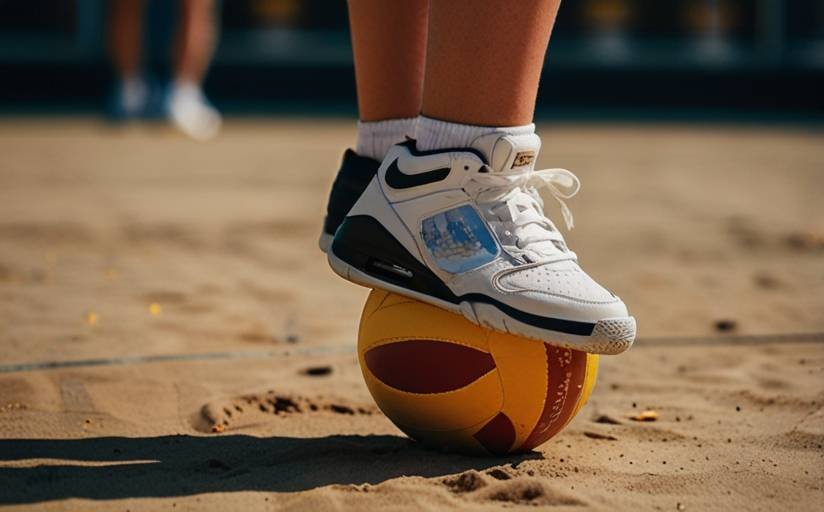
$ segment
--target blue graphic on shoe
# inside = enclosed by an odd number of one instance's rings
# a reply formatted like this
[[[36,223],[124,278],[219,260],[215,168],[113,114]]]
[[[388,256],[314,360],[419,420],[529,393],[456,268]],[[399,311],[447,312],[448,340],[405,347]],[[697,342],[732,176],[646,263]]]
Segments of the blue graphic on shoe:
[[[475,209],[469,205],[464,205],[435,215],[424,220],[421,227],[422,238],[432,257],[438,267],[447,272],[456,274],[471,270],[490,262],[495,259],[498,253],[498,247],[493,237]]]

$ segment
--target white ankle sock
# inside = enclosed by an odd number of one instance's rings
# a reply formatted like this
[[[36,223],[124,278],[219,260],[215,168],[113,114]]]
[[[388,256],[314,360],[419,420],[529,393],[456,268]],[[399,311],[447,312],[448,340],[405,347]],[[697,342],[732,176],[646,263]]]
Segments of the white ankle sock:
[[[143,108],[148,98],[148,88],[144,80],[139,76],[128,76],[123,79],[120,84],[121,90],[120,100],[122,104],[121,106],[127,113],[137,113]]]
[[[504,135],[527,135],[535,132],[535,124],[506,127],[499,127],[479,126],[455,123],[419,116],[416,131],[417,150],[429,150],[449,148],[461,148],[470,147],[474,140],[481,136],[497,133]]]
[[[414,137],[417,118],[402,118],[380,121],[358,122],[358,130],[356,151],[358,155],[372,158],[379,161],[383,160],[386,154],[391,146],[404,141],[407,136]]]
[[[172,101],[200,101],[204,96],[201,86],[196,82],[188,80],[175,80],[171,86]]]

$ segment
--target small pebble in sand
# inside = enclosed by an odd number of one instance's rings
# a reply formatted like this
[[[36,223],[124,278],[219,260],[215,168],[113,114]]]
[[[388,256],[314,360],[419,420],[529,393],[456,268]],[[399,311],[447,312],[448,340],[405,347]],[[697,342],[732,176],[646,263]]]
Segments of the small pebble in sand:
[[[787,245],[797,250],[808,251],[820,250],[824,249],[824,233],[804,232],[797,232],[787,236],[785,240]]]
[[[729,332],[733,331],[737,329],[737,321],[730,319],[718,319],[714,324],[715,329],[719,332]]]
[[[222,424],[215,424],[211,427],[211,431],[214,433],[223,433],[226,427]]]
[[[631,416],[630,415],[630,419],[634,421],[639,421],[650,422],[658,420],[658,413],[653,410],[645,410],[635,415]]]
[[[454,477],[444,479],[442,482],[455,493],[463,493],[475,491],[487,485],[487,483],[480,473],[475,470],[469,470]]]
[[[158,303],[154,302],[150,304],[149,303],[148,310],[151,316],[158,316],[162,314],[162,308],[160,304]]]
[[[328,375],[332,373],[332,366],[317,366],[315,367],[310,367],[303,370],[302,373],[309,376],[324,376]]]
[[[609,424],[618,425],[623,424],[618,420],[610,416],[606,415],[600,415],[594,419],[594,422],[604,424]]]
[[[606,440],[618,440],[617,438],[611,435],[590,431],[584,431],[585,436],[593,439]]]
[[[775,289],[781,287],[781,282],[777,278],[770,274],[764,273],[760,273],[753,276],[753,279],[756,286],[763,289]]]
[[[679,502],[676,505],[676,510],[680,511],[684,511],[686,508],[687,507],[683,504]]]
[[[502,469],[498,468],[494,468],[486,472],[486,474],[498,480],[508,480],[513,477],[508,473]]]
[[[87,324],[91,326],[96,326],[98,323],[99,319],[98,315],[94,312],[90,310],[84,315],[84,319]]]

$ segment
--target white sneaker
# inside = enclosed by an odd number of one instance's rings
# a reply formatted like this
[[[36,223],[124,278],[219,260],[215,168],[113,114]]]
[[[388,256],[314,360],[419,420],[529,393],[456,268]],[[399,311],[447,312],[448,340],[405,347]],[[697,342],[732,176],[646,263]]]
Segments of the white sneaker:
[[[167,107],[169,118],[176,127],[191,138],[198,140],[207,140],[216,136],[219,132],[222,122],[220,114],[208,101],[198,85],[190,83],[176,83],[171,86],[167,101]]]
[[[561,346],[594,353],[615,354],[627,350],[635,339],[636,325],[622,300],[595,282],[578,266],[576,255],[568,249],[560,232],[543,213],[543,203],[537,189],[545,186],[560,204],[568,227],[572,227],[572,216],[563,201],[576,193],[580,182],[571,172],[561,169],[533,170],[541,139],[535,134],[512,136],[498,133],[477,138],[472,148],[418,151],[413,140],[392,147],[375,176],[338,229],[328,254],[330,265],[342,277],[359,284],[400,293],[460,313],[477,324]]]

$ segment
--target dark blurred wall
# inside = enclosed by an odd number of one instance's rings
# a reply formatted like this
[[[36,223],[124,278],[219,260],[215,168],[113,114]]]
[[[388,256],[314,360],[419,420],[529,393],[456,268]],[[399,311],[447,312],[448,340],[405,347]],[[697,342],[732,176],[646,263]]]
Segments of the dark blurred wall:
[[[824,3],[820,0],[579,0],[563,2],[547,61],[540,99],[541,107],[708,109],[723,111],[769,110],[815,116],[822,114],[821,92],[824,88]],[[252,112],[302,107],[307,103],[353,110],[355,94],[344,0],[228,0],[221,3],[222,37],[207,85],[210,94],[221,107]],[[55,108],[84,110],[97,107],[110,79],[103,40],[106,0],[0,0],[0,110],[8,112]],[[147,25],[153,47],[148,49],[148,64],[153,73],[165,73],[165,43],[173,26],[174,2],[148,1]]]

